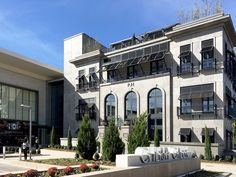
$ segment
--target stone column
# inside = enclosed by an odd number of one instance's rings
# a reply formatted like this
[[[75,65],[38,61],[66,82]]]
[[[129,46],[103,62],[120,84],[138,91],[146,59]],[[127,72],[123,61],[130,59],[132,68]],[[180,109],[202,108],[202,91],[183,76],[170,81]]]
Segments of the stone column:
[[[102,154],[103,138],[104,140],[105,131],[107,126],[103,125],[99,126],[98,127],[98,133],[100,145],[100,154]]]
[[[125,147],[125,154],[129,153],[128,152],[128,136],[129,134],[132,130],[132,126],[131,126],[123,125],[125,126],[121,126],[120,134],[120,138],[121,136],[123,143],[124,141]]]

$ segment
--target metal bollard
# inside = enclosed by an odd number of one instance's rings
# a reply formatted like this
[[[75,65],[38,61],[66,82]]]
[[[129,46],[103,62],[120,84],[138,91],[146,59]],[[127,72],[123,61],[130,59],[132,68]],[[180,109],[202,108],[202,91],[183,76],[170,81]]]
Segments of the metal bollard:
[[[7,147],[3,146],[3,159],[7,158],[6,157],[6,148]]]
[[[20,146],[19,151],[19,159],[21,162],[22,158],[22,148]]]

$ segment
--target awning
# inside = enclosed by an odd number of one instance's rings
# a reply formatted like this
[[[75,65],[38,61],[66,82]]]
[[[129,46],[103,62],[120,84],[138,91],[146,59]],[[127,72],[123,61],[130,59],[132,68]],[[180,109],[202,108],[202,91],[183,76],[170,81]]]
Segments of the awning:
[[[215,132],[214,128],[208,128],[209,136],[213,136],[214,134],[214,130]],[[205,128],[202,128],[202,130],[201,135],[204,136],[205,136]]]
[[[179,135],[188,136],[190,136],[191,130],[190,128],[180,128]]]
[[[179,55],[178,59],[179,58],[185,57],[190,55],[191,51],[185,51],[187,52],[183,52]]]
[[[203,49],[199,52],[201,53],[208,52],[208,51],[212,51],[214,48],[214,46],[211,46],[207,47],[201,48]]]
[[[214,95],[213,84],[205,84],[203,85],[198,85],[194,86],[182,87],[180,89],[180,95],[179,99],[181,100],[186,99],[188,99],[202,98],[213,97]]]

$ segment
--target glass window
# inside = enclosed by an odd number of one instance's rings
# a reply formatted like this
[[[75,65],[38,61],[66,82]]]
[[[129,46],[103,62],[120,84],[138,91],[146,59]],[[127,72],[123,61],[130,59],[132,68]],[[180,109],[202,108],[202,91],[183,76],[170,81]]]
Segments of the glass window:
[[[128,93],[125,98],[125,118],[129,120],[131,120],[131,119],[136,117],[137,115],[137,98],[136,93],[135,93],[131,91],[131,92]]]
[[[133,78],[138,77],[138,65],[135,65],[127,67],[127,78],[129,79]]]
[[[192,111],[192,103],[191,99],[184,99],[182,100],[181,101],[181,113],[186,114],[187,113],[191,113]]]
[[[22,120],[23,119],[22,114],[23,116],[23,109],[20,105],[22,104],[23,94],[23,93],[22,89],[16,89],[16,119],[18,120]]]
[[[209,39],[209,40],[202,41],[202,52],[201,50],[202,57],[202,67],[203,69],[212,68],[214,67],[214,52],[213,43],[213,39]]]
[[[149,139],[152,140],[154,139],[154,130],[155,126],[157,126],[159,134],[159,140],[162,141],[162,110],[162,94],[161,90],[156,88],[156,89],[151,90],[148,96],[148,112],[150,115],[148,122],[148,129]]]
[[[114,70],[109,70],[111,71],[107,71],[107,78],[108,82],[116,81],[116,71]]]
[[[16,110],[16,89],[13,87],[9,87],[9,119],[14,119],[17,117],[15,116]]]
[[[88,115],[90,119],[96,119],[96,115],[95,102],[95,98],[87,98],[89,99],[85,99],[79,100],[78,111],[79,111],[79,115],[78,120],[82,120],[82,118],[86,115]]]
[[[2,105],[1,118],[8,119],[8,101],[9,93],[8,86],[4,85],[2,85]]]
[[[106,97],[105,102],[105,120],[106,120],[110,117],[114,118],[115,116],[115,107],[116,109],[115,102],[115,96],[111,94],[110,94]]]
[[[31,111],[32,121],[37,121],[36,118],[36,93],[34,92],[30,92],[30,104],[29,104],[31,107]]]
[[[181,46],[180,49],[180,64],[181,72],[191,72],[192,70],[192,61],[191,56],[190,43],[189,45]]]
[[[203,112],[214,112],[214,102],[213,97],[207,97],[209,98],[204,98],[202,99],[203,103],[202,102],[203,108]]]
[[[25,105],[29,105],[29,91],[27,90],[23,90],[23,104]],[[28,121],[29,119],[29,109],[24,107],[23,108],[23,120]]]

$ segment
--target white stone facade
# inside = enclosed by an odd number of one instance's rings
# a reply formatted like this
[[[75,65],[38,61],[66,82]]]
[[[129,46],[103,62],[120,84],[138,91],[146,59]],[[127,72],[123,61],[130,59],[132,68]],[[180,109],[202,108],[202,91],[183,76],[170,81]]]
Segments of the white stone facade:
[[[104,125],[100,126],[107,117],[106,103],[106,99],[109,94],[114,95],[113,116],[117,119],[126,120],[126,99],[127,93],[132,92],[136,94],[137,100],[135,113],[138,115],[146,111],[151,114],[150,110],[149,97],[150,91],[157,88],[161,94],[161,106],[157,108],[161,114],[155,113],[158,118],[161,128],[163,142],[174,142],[181,143],[181,128],[192,132],[184,137],[190,136],[187,141],[198,143],[202,147],[203,136],[202,132],[205,127],[213,130],[213,135],[212,140],[225,150],[230,150],[232,146],[230,135],[231,129],[231,122],[236,114],[232,113],[228,114],[228,107],[233,107],[234,103],[228,105],[229,99],[226,95],[226,86],[231,92],[233,98],[235,92],[233,79],[228,76],[226,69],[226,51],[232,51],[236,45],[236,36],[229,15],[219,14],[213,16],[185,24],[172,26],[171,29],[163,29],[163,35],[150,40],[139,42],[132,44],[132,39],[124,40],[110,45],[116,50],[104,52],[104,47],[86,35],[82,34],[66,39],[64,43],[65,47],[64,74],[66,78],[64,92],[64,131],[66,136],[67,126],[71,127],[75,136],[82,120],[75,120],[75,115],[77,111],[76,107],[81,99],[95,98],[96,114],[96,119],[91,121],[92,125],[98,133],[98,138],[102,143],[102,137],[104,133]],[[149,74],[153,71],[150,60],[145,63],[135,64],[139,67],[133,69],[137,76],[130,78],[128,74],[128,66],[119,68],[119,65],[126,59],[119,60],[119,56],[124,57],[128,52],[130,57],[133,50],[137,59],[137,50],[144,49],[143,52],[150,46],[153,52],[155,47],[160,44],[160,50],[161,45],[168,44],[168,50],[164,55],[164,66],[166,70],[153,74]],[[184,106],[181,106],[182,98],[181,89],[192,86],[192,90],[195,86],[205,85],[204,84],[213,85],[212,90],[213,101],[211,103],[211,96],[201,96],[196,98],[191,96],[191,109],[190,114],[185,114],[181,111]],[[78,81],[78,74],[80,70],[85,70],[85,76],[89,81],[89,68],[95,67],[95,73],[99,82],[99,86],[95,89],[87,88],[83,91],[76,89],[80,81]],[[212,47],[214,51],[214,66],[209,70],[205,70],[203,65],[202,54],[204,47],[203,41],[212,40]],[[180,62],[180,48],[186,45],[190,46],[192,70],[188,73],[179,72]],[[118,63],[115,67],[118,79],[112,81],[107,77],[113,77],[108,68],[112,65]],[[127,144],[127,134],[130,130],[121,125],[120,130],[122,140]],[[89,48],[93,44],[92,49],[85,52],[81,51],[85,46]],[[203,112],[203,108],[207,102],[207,108],[213,111]],[[125,47],[116,47],[125,43],[129,45]],[[159,69],[161,63],[157,62]],[[223,150],[219,150],[219,154],[223,152]],[[203,91],[199,94],[204,95]],[[205,97],[209,98],[206,102]]]

